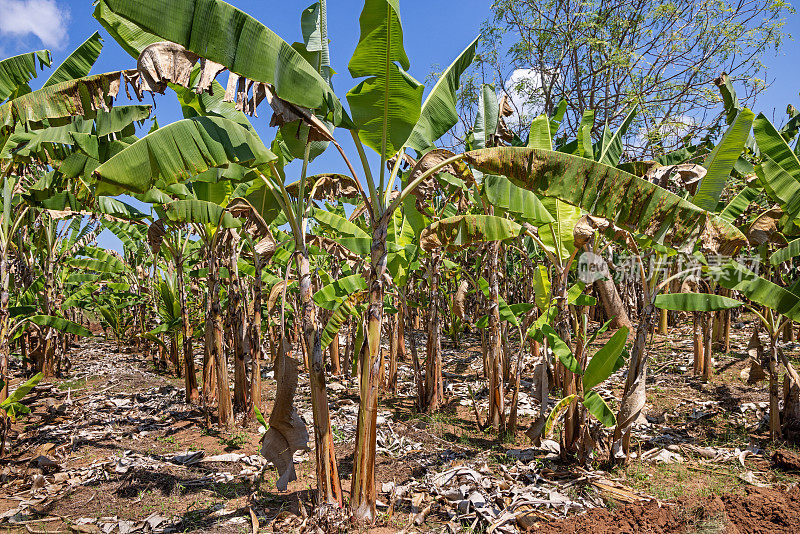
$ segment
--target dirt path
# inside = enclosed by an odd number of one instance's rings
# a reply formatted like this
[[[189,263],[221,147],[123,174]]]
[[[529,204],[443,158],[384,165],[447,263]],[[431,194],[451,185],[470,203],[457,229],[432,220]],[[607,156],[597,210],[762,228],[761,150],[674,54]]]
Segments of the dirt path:
[[[399,395],[382,399],[379,420],[377,474],[380,519],[375,534],[406,532],[482,532],[491,526],[500,534],[523,532],[786,532],[800,514],[800,497],[791,463],[776,470],[758,432],[767,393],[760,387],[747,386],[737,377],[745,362],[742,354],[720,356],[714,381],[708,385],[686,375],[680,367],[687,359],[684,333],[676,329],[675,339],[656,337],[650,362],[661,371],[649,383],[648,421],[636,428],[637,450],[648,460],[610,471],[598,461],[590,472],[557,463],[554,441],[533,449],[521,433],[514,442],[502,443],[476,427],[467,385],[475,390],[479,409],[485,410],[487,392],[480,376],[479,340],[465,337],[461,349],[444,343],[449,402],[439,414],[414,414],[409,399],[413,392],[410,363],[401,361]],[[261,429],[257,423],[228,433],[206,428],[202,410],[184,405],[181,379],[156,373],[151,362],[132,349],[118,354],[115,346],[96,338],[72,349],[69,377],[38,386],[27,401],[33,412],[15,424],[11,455],[3,460],[0,476],[0,528],[12,532],[233,532],[252,533],[255,520],[262,532],[352,532],[359,530],[340,518],[328,520],[313,515],[313,450],[295,455],[298,478],[285,493],[275,491],[276,472],[258,453]],[[355,380],[333,376],[329,384],[333,430],[343,489],[348,494],[358,400]],[[302,376],[297,398],[298,410],[307,422],[311,420],[307,381]],[[522,430],[536,411],[528,385],[520,397]],[[270,410],[274,385],[270,369],[264,369],[264,407]],[[620,371],[601,393],[613,399],[623,379]]]

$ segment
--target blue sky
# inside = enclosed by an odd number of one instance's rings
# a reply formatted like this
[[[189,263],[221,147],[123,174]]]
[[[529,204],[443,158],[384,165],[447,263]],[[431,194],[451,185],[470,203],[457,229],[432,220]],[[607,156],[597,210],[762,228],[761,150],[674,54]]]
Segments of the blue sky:
[[[104,49],[92,72],[97,73],[135,67],[135,60],[125,53],[91,16],[93,9],[90,0],[0,0],[0,58],[36,49],[49,48],[53,53],[54,65],[58,63],[94,31],[99,31],[104,39]],[[478,33],[481,25],[489,14],[490,0],[400,0],[404,33],[404,44],[411,62],[410,73],[423,83],[430,72],[449,64]],[[339,73],[332,80],[337,94],[343,94],[355,84],[350,78],[346,67],[359,36],[358,18],[364,0],[338,0],[329,3],[329,34],[331,41],[331,61],[333,69]],[[760,98],[755,111],[782,118],[783,111],[789,102],[800,108],[800,70],[798,66],[797,41],[787,40],[780,55],[769,55],[764,59],[770,69],[769,76],[772,85]],[[290,43],[301,39],[299,15],[313,0],[272,2],[252,0],[232,0],[232,4],[258,19]],[[156,95],[156,114],[161,125],[181,118],[176,101],[168,92],[165,96]],[[347,172],[337,154],[331,150],[313,162],[311,172]],[[251,120],[267,142],[272,137],[267,127],[270,113],[263,107],[259,117]],[[786,30],[800,39],[800,14],[788,17]],[[119,248],[119,243],[107,233],[101,237],[100,246]],[[355,153],[348,136],[337,136],[348,153]]]

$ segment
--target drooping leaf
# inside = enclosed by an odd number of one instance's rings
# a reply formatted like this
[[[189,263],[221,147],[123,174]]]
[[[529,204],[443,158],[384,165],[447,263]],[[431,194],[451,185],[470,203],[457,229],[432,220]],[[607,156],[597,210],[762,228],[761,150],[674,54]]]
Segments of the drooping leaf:
[[[120,88],[122,74],[134,74],[136,71],[115,71],[61,82],[17,97],[0,106],[0,129],[5,130],[12,129],[18,122],[27,125],[48,119],[53,120],[76,116],[90,115],[99,109],[108,111]]]
[[[112,133],[123,132],[130,130],[129,134],[133,135],[134,123],[141,123],[150,116],[151,106],[147,105],[130,105],[128,106],[118,106],[107,112],[98,112],[96,119],[96,135],[102,137]]]
[[[720,214],[721,218],[729,222],[735,221],[747,208],[757,196],[759,192],[757,189],[750,187],[746,187],[732,199]]]
[[[118,22],[119,18],[127,20],[145,32],[180,45],[203,58],[221,64],[233,73],[248,79],[273,85],[278,97],[298,106],[311,109],[330,109],[333,113],[333,122],[338,125],[342,119],[341,104],[326,81],[299,53],[271,30],[249,15],[221,0],[165,0],[153,3],[145,0],[99,0],[94,14],[104,25],[113,26],[112,36],[130,51],[141,46],[147,37]],[[116,14],[115,18],[108,17],[109,13]]]
[[[762,160],[760,164],[756,165],[755,171],[768,194],[774,200],[775,200],[787,215],[792,218],[797,218],[800,214],[800,182],[790,172],[766,155],[762,155]]]
[[[321,347],[323,351],[328,347],[340,330],[343,323],[349,316],[358,319],[360,315],[355,306],[348,300],[335,308],[326,325],[321,336]],[[363,343],[363,339],[360,341]]]
[[[776,266],[797,256],[800,255],[800,239],[796,239],[788,243],[786,247],[779,249],[772,254],[769,259],[771,265]]]
[[[313,300],[321,307],[329,310],[333,310],[351,295],[357,292],[367,290],[367,284],[364,278],[361,274],[356,274],[340,278],[325,286],[318,291],[313,295]]]
[[[18,87],[25,85],[33,78],[37,77],[37,62],[40,69],[51,64],[50,50],[39,50],[18,55],[7,58],[0,61],[0,103],[16,92]]]
[[[218,204],[211,202],[193,199],[177,200],[164,206],[169,219],[173,221],[188,223],[207,224],[215,226],[219,225],[225,228],[237,228],[241,226],[241,221],[234,217],[221,206]]]
[[[420,238],[420,243],[423,249],[429,251],[443,246],[448,250],[457,250],[462,247],[483,242],[500,241],[520,235],[521,227],[518,223],[498,216],[482,215],[473,215],[461,215],[440,220],[435,222],[423,231]]]
[[[483,172],[506,175],[514,184],[542,195],[554,197],[579,207],[593,215],[608,219],[618,226],[648,235],[656,241],[681,249],[689,248],[701,237],[714,236],[703,245],[724,255],[733,254],[746,243],[745,237],[738,229],[674,194],[646,181],[612,167],[559,152],[513,147],[499,147],[466,153],[466,160]]]
[[[21,402],[24,397],[43,379],[44,375],[42,373],[38,373],[18,387],[0,404],[0,408],[4,408],[12,404]]]
[[[83,337],[91,337],[92,333],[84,327],[78,324],[60,317],[48,315],[35,315],[25,319],[39,326],[48,327],[52,328],[61,332],[75,335]]]
[[[535,226],[539,226],[555,222],[553,217],[534,193],[519,187],[510,182],[506,177],[487,173],[484,177],[482,184],[483,192],[490,203],[501,210],[510,213]]]
[[[791,149],[786,141],[771,122],[761,112],[752,122],[753,131],[755,139],[762,154],[767,156],[775,163],[797,180],[800,180],[800,160],[797,156]]]
[[[542,434],[545,438],[549,438],[553,432],[554,426],[560,417],[567,409],[576,397],[576,395],[572,394],[560,400],[553,408],[545,421],[544,429]]]
[[[509,305],[502,296],[498,296],[498,303],[500,320],[505,321],[516,327],[520,327],[520,318],[531,309],[535,305],[531,303],[520,303]],[[488,282],[482,276],[478,281],[478,285],[487,300],[491,300],[491,294]],[[488,327],[488,317],[484,316],[475,321],[478,328],[484,328]]]
[[[192,119],[183,119],[157,130],[132,144],[99,166],[93,173],[99,180],[124,189],[140,193],[149,191],[157,179],[162,179],[167,183],[182,181],[211,168],[237,163],[248,166],[257,166],[276,159],[275,155],[267,149],[256,135],[230,120],[218,117],[199,117]]]
[[[333,229],[341,235],[348,237],[367,239],[371,240],[371,236],[357,225],[338,215],[326,210],[318,209],[313,209],[313,218],[323,225]]]
[[[741,292],[746,298],[756,303],[767,307],[795,321],[800,320],[800,297],[792,292],[757,275],[738,262],[731,261],[720,267],[710,268],[710,272],[714,275],[722,287]]]

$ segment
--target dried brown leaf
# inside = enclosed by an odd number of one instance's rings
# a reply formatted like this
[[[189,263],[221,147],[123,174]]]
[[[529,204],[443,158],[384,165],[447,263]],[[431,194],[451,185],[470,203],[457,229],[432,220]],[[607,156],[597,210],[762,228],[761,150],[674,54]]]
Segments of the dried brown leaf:
[[[304,422],[300,417],[294,405],[294,398],[297,385],[299,362],[288,354],[288,345],[285,340],[281,338],[274,370],[276,385],[275,401],[269,420],[269,426],[262,443],[262,455],[275,465],[279,475],[276,488],[281,491],[286,491],[289,482],[297,479],[293,463],[293,453],[299,450],[308,450],[308,442],[309,436]]]
[[[187,50],[180,45],[168,41],[164,41],[151,44],[143,49],[137,60],[137,69],[140,74],[140,82],[143,89],[151,92],[163,94],[169,83],[174,83],[184,87],[188,87],[193,66],[198,61],[199,56]],[[213,62],[208,62],[204,65],[211,67],[212,72],[215,68]]]

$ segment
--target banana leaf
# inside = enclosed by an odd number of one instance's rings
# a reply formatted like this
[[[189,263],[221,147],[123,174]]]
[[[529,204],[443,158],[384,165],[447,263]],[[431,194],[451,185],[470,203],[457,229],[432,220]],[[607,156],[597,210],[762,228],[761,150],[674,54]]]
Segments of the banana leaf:
[[[403,33],[400,20],[398,0],[365,0],[360,19],[360,38],[347,68],[354,79],[366,78],[347,93],[347,98],[359,138],[367,146],[374,149],[385,161],[397,153],[406,143],[420,117],[424,87],[407,72],[410,64],[403,46]]]
[[[518,223],[498,216],[482,215],[461,215],[443,219],[432,224],[423,231],[420,238],[420,245],[424,250],[429,251],[443,246],[449,251],[455,251],[462,247],[468,246],[476,243],[505,240],[518,236],[523,228]]]
[[[627,327],[623,327],[618,330],[614,334],[605,344],[603,347],[596,352],[587,365],[583,375],[583,383],[584,391],[587,391],[606,380],[614,371],[615,365],[618,360],[620,355],[625,347],[629,331]]]
[[[653,305],[661,309],[680,311],[693,311],[704,312],[728,309],[737,307],[744,304],[740,301],[719,295],[702,293],[673,293],[669,294],[661,294],[657,295]]]
[[[265,147],[258,137],[235,122],[219,117],[199,117],[191,119],[183,119],[157,130],[134,143],[100,165],[93,173],[100,181],[125,190],[140,193],[150,190],[157,179],[161,179],[168,183],[186,180],[209,169],[234,163],[250,166],[258,166],[276,159],[275,155]]]
[[[221,64],[230,71],[248,79],[273,85],[278,97],[295,105],[311,109],[324,109],[332,111],[334,124],[338,125],[344,120],[341,104],[328,83],[322,77],[295,49],[259,21],[240,10],[220,0],[162,0],[155,2],[140,0],[101,0],[97,3],[94,15],[100,22],[115,30],[110,32],[127,50],[135,50],[148,40],[145,32],[178,44],[203,58]],[[119,19],[126,20],[139,28],[138,32],[132,30],[130,25],[121,24]]]
[[[653,184],[617,169],[593,161],[563,153],[527,148],[501,147],[467,152],[465,160],[482,172],[505,175],[516,185],[545,196],[554,197],[578,207],[593,215],[606,218],[618,226],[647,235],[656,241],[680,250],[690,249],[701,236],[705,239],[704,247],[724,255],[732,255],[747,243],[743,234],[735,227],[672,193]]]
[[[434,143],[451,129],[459,121],[456,106],[457,93],[460,85],[460,77],[470,66],[474,58],[479,38],[475,38],[472,42],[441,75],[422,105],[419,119],[413,129],[406,143],[410,147],[420,153],[424,153],[435,147]]]
[[[53,72],[43,86],[46,87],[78,78],[87,76],[99,56],[102,49],[102,39],[98,32],[94,32],[91,36],[74,50]]]
[[[40,70],[51,64],[51,56],[49,50],[39,50],[18,55],[7,58],[0,61],[0,103],[8,98],[22,86],[27,87],[28,82],[37,76],[37,62]]]
[[[61,332],[76,335],[83,337],[92,337],[92,333],[84,327],[78,324],[60,317],[45,315],[35,315],[24,319],[40,326],[52,328]]]

